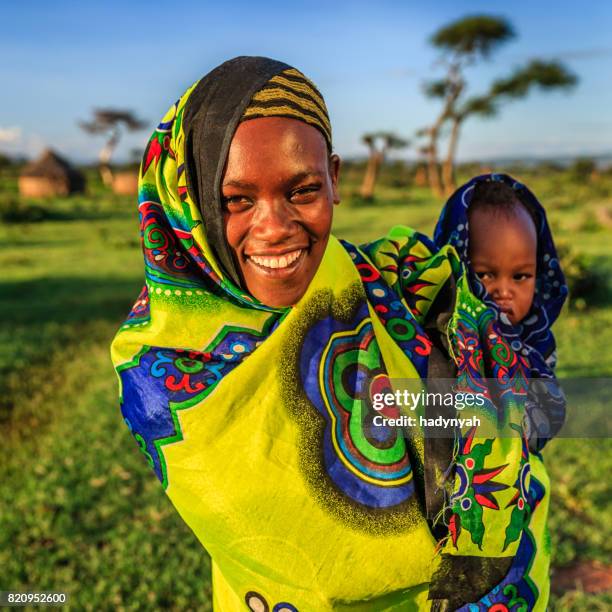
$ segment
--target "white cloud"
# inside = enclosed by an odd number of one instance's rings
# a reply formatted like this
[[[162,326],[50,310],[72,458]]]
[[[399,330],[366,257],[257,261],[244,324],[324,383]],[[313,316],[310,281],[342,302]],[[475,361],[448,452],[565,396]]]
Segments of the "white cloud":
[[[17,143],[21,138],[21,128],[16,126],[4,128],[0,127],[0,143],[11,143],[9,144]]]
[[[45,139],[38,133],[23,131],[20,127],[16,127],[0,128],[0,151],[11,156],[24,156],[29,159],[37,157],[46,147]]]

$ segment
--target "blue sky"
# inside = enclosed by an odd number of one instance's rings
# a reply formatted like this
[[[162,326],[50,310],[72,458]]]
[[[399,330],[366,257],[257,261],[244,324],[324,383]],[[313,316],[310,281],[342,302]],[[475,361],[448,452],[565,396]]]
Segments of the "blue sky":
[[[612,3],[600,0],[585,3],[564,1],[467,2],[442,0],[438,2],[313,0],[306,2],[185,1],[177,4],[156,1],[48,2],[22,0],[4,4],[0,26],[1,80],[0,151],[35,155],[47,144],[77,161],[94,160],[103,138],[85,135],[76,124],[79,119],[87,119],[93,107],[113,106],[133,109],[150,124],[150,129],[124,137],[117,152],[117,159],[125,159],[133,149],[141,149],[150,131],[183,90],[223,60],[239,55],[267,55],[296,66],[315,81],[326,98],[331,116],[336,151],[347,157],[366,153],[359,137],[369,130],[392,130],[407,138],[434,118],[438,105],[421,95],[423,80],[441,75],[436,53],[426,41],[437,28],[463,15],[481,13],[505,16],[518,34],[488,61],[467,72],[471,92],[484,91],[489,81],[534,57],[562,59],[581,79],[573,93],[532,94],[528,99],[508,104],[494,120],[469,120],[465,125],[459,147],[459,158],[468,159],[530,155],[545,156],[612,153]]]

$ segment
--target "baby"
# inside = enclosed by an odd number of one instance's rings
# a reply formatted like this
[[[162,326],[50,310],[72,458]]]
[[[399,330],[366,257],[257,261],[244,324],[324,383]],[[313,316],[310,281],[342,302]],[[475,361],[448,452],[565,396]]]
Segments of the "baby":
[[[526,358],[529,364],[531,381],[527,407],[530,448],[539,451],[548,439],[558,432],[564,422],[565,404],[562,392],[555,380],[556,351],[551,326],[558,316],[567,295],[567,290],[544,209],[528,188],[506,175],[496,174],[476,177],[456,191],[445,205],[435,230],[434,241],[437,245],[452,244],[467,269],[472,292],[499,313],[498,323],[501,331],[514,351]]]
[[[537,259],[537,235],[535,217],[520,201],[510,186],[500,182],[487,182],[476,185],[468,212],[469,230],[468,254],[472,270],[480,280],[489,295],[499,307],[500,311],[515,326],[527,317],[532,305],[536,287]]]

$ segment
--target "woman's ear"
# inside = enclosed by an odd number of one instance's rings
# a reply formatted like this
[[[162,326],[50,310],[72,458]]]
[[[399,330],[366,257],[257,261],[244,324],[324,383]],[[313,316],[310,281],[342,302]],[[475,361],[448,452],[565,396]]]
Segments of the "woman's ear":
[[[340,199],[338,186],[339,174],[341,163],[340,157],[336,154],[332,154],[329,158],[329,169],[330,177],[332,182],[333,204],[340,204]]]

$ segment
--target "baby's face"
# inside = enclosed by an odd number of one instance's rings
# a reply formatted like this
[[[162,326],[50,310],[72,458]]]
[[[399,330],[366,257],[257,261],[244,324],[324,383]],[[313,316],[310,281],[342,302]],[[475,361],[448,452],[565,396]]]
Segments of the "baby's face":
[[[513,324],[519,323],[529,312],[535,292],[537,257],[537,236],[534,222],[524,207],[518,205],[507,214],[498,212],[491,208],[480,208],[471,213],[469,220],[469,253],[472,269],[482,281],[488,293]]]

